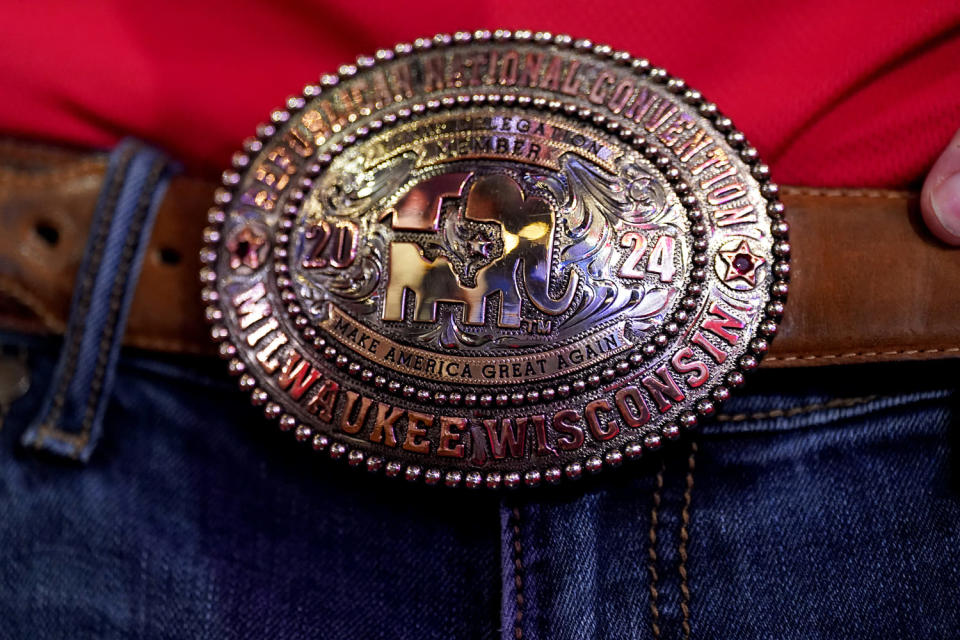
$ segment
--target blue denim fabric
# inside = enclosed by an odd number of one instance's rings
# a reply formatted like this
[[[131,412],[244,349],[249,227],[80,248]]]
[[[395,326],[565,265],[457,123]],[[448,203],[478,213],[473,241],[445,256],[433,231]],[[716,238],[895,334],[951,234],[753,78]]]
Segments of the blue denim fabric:
[[[960,638],[960,494],[955,470],[958,362],[757,372],[747,392],[726,405],[720,420],[636,464],[559,488],[500,494],[419,487],[366,474],[314,454],[264,420],[228,378],[222,362],[125,351],[111,367],[115,384],[97,395],[104,405],[101,440],[85,466],[20,444],[20,436],[44,409],[63,346],[53,341],[6,334],[0,341],[28,351],[31,390],[11,407],[0,432],[0,638],[527,638]]]
[[[694,442],[679,443],[659,457],[608,478],[596,478],[582,493],[556,492],[508,500],[501,513],[503,545],[503,620],[513,622],[505,638],[515,638],[519,628],[524,638],[630,638],[654,636],[654,624],[663,638],[960,638],[960,481],[956,474],[957,362],[933,366],[886,366],[760,373],[751,380],[751,394],[734,399],[724,407],[724,421],[705,426]],[[522,605],[516,604],[517,575],[521,576]]]
[[[42,343],[30,348],[31,392],[14,405],[0,434],[0,638],[496,638],[499,601],[499,533],[496,496],[430,491],[362,475],[303,450],[264,421],[223,373],[223,362],[170,361],[131,354],[121,358],[100,444],[86,467],[17,445],[18,433],[36,414],[53,371],[57,352]]]

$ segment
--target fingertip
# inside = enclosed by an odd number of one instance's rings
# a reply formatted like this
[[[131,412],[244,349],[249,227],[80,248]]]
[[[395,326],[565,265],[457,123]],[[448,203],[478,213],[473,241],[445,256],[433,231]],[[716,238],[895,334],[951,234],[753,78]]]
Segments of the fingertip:
[[[947,177],[938,184],[928,189],[925,185],[921,200],[921,208],[924,220],[932,233],[941,240],[952,245],[960,246],[960,173]]]
[[[930,231],[939,239],[949,244],[960,246],[960,131],[954,138],[941,155],[926,178],[921,195],[921,209],[923,217]]]

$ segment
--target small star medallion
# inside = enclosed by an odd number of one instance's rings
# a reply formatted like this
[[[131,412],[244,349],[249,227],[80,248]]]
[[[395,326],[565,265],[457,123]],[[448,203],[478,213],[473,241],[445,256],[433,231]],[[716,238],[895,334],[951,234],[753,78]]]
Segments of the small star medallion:
[[[747,241],[743,239],[736,248],[730,251],[721,251],[719,255],[726,266],[726,273],[722,276],[725,283],[740,278],[746,281],[752,286],[756,286],[757,274],[757,268],[764,264],[766,260],[754,254]]]
[[[235,270],[245,265],[251,269],[257,269],[261,264],[261,250],[266,242],[265,234],[248,224],[235,234],[226,244],[230,254],[229,266]]]

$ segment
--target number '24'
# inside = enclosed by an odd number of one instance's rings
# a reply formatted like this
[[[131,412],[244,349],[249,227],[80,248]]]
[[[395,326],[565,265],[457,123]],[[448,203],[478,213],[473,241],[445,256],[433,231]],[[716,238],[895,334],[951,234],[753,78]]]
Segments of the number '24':
[[[619,274],[622,278],[633,279],[643,279],[648,272],[658,274],[661,282],[672,282],[675,272],[674,260],[675,240],[672,236],[663,235],[657,240],[649,254],[645,270],[640,264],[648,242],[646,236],[636,231],[630,231],[621,236],[620,241],[621,247],[631,249],[620,269]]]

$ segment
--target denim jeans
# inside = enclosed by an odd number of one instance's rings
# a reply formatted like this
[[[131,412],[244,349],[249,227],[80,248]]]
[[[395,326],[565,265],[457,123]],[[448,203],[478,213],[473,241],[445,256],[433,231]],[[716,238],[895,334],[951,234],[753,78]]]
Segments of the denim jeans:
[[[500,493],[420,487],[369,475],[317,455],[267,423],[234,386],[221,361],[119,350],[126,296],[118,282],[135,284],[140,240],[129,242],[134,215],[104,197],[99,207],[112,207],[100,268],[88,259],[77,283],[90,286],[90,304],[74,299],[75,316],[64,341],[7,334],[0,337],[7,351],[26,353],[31,387],[5,414],[0,445],[0,638],[212,638],[255,637],[380,638],[960,638],[960,482],[957,475],[958,362],[759,371],[719,417],[692,436],[624,468],[561,487]],[[161,192],[165,169],[143,148],[135,150],[119,179],[149,228],[149,209]],[[67,387],[67,406],[81,397],[94,419],[78,427],[69,411],[63,429],[86,428],[92,435],[79,449],[71,436],[37,439],[38,417],[49,417],[52,394]],[[96,320],[113,295],[120,295],[120,311]],[[63,367],[72,347],[73,370]]]

